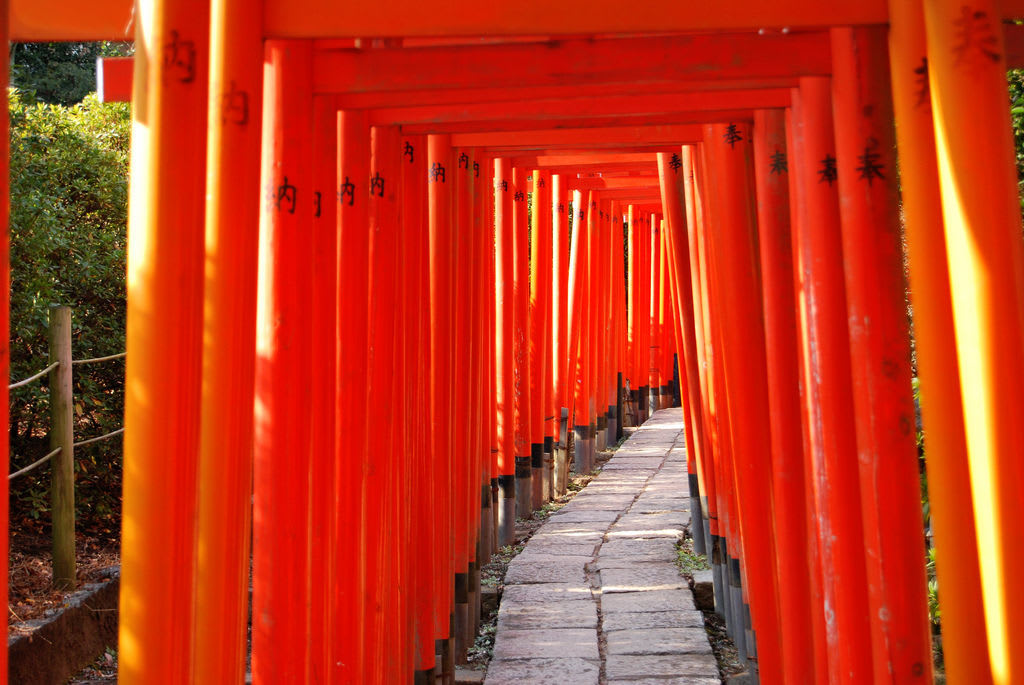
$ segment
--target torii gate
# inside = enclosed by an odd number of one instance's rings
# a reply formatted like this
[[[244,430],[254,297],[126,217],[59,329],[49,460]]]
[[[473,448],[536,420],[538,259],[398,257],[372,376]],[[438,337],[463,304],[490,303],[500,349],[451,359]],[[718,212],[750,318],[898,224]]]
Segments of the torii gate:
[[[252,378],[256,376],[256,609],[275,626],[254,628],[254,679],[330,673],[339,655],[356,657],[332,678],[389,681],[433,665],[424,630],[445,641],[473,536],[468,493],[514,463],[482,465],[500,430],[526,431],[527,418],[477,434],[482,418],[456,430],[478,450],[472,459],[436,423],[461,401],[441,398],[461,359],[473,369],[468,391],[486,397],[486,297],[452,298],[453,284],[487,281],[485,240],[447,255],[452,236],[482,235],[489,195],[463,185],[454,201],[436,182],[402,196],[403,221],[393,199],[345,205],[342,179],[403,178],[402,188],[420,187],[433,164],[456,171],[451,147],[498,159],[498,175],[526,197],[526,168],[583,172],[586,158],[569,159],[539,135],[536,151],[510,140],[456,141],[457,136],[538,130],[561,118],[572,129],[701,125],[699,139],[677,138],[680,167],[652,141],[610,140],[606,147],[644,155],[660,174],[658,188],[579,188],[588,228],[573,261],[581,275],[574,336],[588,351],[564,349],[565,364],[580,357],[586,397],[598,397],[611,369],[598,370],[598,319],[608,288],[594,256],[611,245],[605,218],[612,200],[666,218],[665,242],[679,317],[689,431],[701,490],[727,544],[730,581],[746,573],[763,679],[915,681],[930,677],[919,605],[920,550],[904,548],[918,526],[909,485],[906,344],[900,315],[901,271],[895,237],[894,169],[887,81],[891,72],[916,323],[940,572],[943,582],[950,678],[1012,682],[1024,668],[1024,634],[1010,622],[1024,600],[1011,575],[1019,552],[1020,415],[1022,250],[1002,71],[1021,40],[1015,28],[1002,37],[997,20],[1024,14],[1020,3],[950,3],[864,2],[838,8],[802,1],[677,8],[668,3],[483,6],[459,2],[440,17],[435,6],[403,0],[383,8],[310,0],[300,5],[265,1],[262,14],[240,2],[142,2],[137,8],[129,297],[121,663],[124,682],[239,681],[244,638]],[[362,474],[358,458],[319,464],[310,454],[370,444],[365,383],[400,417],[429,404],[438,450],[450,468]],[[13,40],[121,39],[132,15],[129,2],[106,2],[84,8],[13,2],[8,32]],[[388,603],[386,583],[411,578],[410,554],[398,542],[418,529],[409,512],[432,511],[434,524],[456,523],[455,541],[432,536],[427,604]],[[597,55],[623,70],[582,69],[588,49],[627,33],[663,57],[700,53],[691,70],[645,52]],[[353,48],[366,61],[343,81],[308,39],[356,37],[382,46]],[[518,281],[523,312],[525,212],[512,201],[497,213],[509,219],[505,280]],[[394,345],[395,323],[428,350],[429,379],[420,374],[416,398],[398,398],[390,374],[421,361],[406,338]],[[387,69],[372,60],[404,60],[406,50],[445,53],[449,69]],[[402,658],[382,668],[384,614],[426,621],[397,629]],[[292,612],[296,591],[320,571],[331,587],[304,619]],[[751,75],[774,46],[800,42],[819,62],[782,59]],[[654,270],[653,253],[634,231],[632,284]],[[789,36],[652,36],[650,32],[745,31],[790,28]],[[346,569],[343,554],[381,541],[359,536],[392,533],[360,569]],[[331,522],[315,539],[294,505],[307,500]],[[888,64],[881,30],[799,33],[801,27],[890,25]],[[555,40],[488,46],[457,37],[532,35]],[[318,180],[339,188],[339,199],[306,213]],[[782,587],[810,557],[809,598]],[[566,35],[594,37],[564,44],[565,61],[549,71],[551,43]],[[287,349],[297,345],[331,361],[318,373]],[[371,433],[384,454],[397,455],[403,435]],[[400,168],[401,136],[428,153]],[[394,37],[456,37],[411,48],[392,47]],[[312,561],[277,566],[281,552],[311,550]],[[310,331],[337,328],[337,348],[321,347]],[[371,495],[392,476],[400,481],[394,501]],[[429,317],[407,307],[424,288],[430,291]],[[341,614],[350,605],[369,620],[364,634]],[[338,273],[346,289],[308,304],[296,294],[333,292]],[[494,46],[508,64],[469,61]],[[753,485],[771,473],[775,501]],[[346,248],[333,265],[334,223]],[[254,226],[262,222],[258,290]],[[589,431],[593,411],[583,401],[575,409]],[[260,152],[270,197],[260,204]],[[634,168],[597,158],[594,171]],[[565,137],[570,152],[587,150],[587,139]],[[646,326],[639,323],[634,355],[645,347]],[[283,323],[310,315],[319,329]],[[787,151],[786,182],[773,156]],[[315,226],[308,247],[293,235]],[[805,395],[785,381],[802,373]],[[830,489],[859,481],[859,494]],[[260,100],[268,127],[255,126]],[[463,90],[457,107],[444,91]],[[456,466],[481,467],[465,478]]]

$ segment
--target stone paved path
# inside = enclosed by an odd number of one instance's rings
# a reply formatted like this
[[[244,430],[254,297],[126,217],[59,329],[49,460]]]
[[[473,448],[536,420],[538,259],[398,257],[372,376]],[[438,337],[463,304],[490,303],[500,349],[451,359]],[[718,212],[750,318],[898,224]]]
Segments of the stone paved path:
[[[605,683],[715,685],[721,683],[700,613],[695,607],[692,593],[675,565],[675,545],[689,521],[686,463],[681,409],[660,410],[625,442],[594,480],[541,527],[509,566],[498,616],[494,655],[487,672],[486,685],[532,684],[596,685]]]

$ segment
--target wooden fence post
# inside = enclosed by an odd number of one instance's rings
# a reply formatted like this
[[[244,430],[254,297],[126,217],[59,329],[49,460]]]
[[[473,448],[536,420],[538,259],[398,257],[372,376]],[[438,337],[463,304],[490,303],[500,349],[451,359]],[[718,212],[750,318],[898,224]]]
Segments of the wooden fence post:
[[[51,478],[51,491],[53,578],[54,585],[61,588],[74,588],[76,577],[74,491],[74,478],[71,325],[71,310],[68,306],[51,305],[49,309],[49,364],[58,363],[49,376],[51,425],[50,436],[50,450],[61,449],[52,459]]]

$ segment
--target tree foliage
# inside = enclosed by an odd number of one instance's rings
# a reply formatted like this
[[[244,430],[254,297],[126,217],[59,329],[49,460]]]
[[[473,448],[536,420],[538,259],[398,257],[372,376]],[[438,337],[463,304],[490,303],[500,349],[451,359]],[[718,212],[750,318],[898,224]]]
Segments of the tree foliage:
[[[124,352],[126,220],[130,119],[128,104],[100,104],[93,94],[73,107],[36,103],[33,97],[12,89],[9,96],[11,159],[11,378],[22,379],[47,366],[47,317],[50,303],[68,304],[73,310],[72,346],[75,360]],[[74,368],[75,438],[80,440],[109,432],[122,425],[124,364],[121,360]],[[76,491],[79,513],[87,520],[108,519],[119,511],[120,485],[120,439],[76,449]],[[46,383],[42,382],[11,391],[10,438],[13,471],[48,452],[48,408]],[[11,509],[37,517],[48,508],[48,468],[12,481]]]
[[[1024,209],[1024,70],[1014,69],[1008,71],[1008,82],[1015,149],[1015,156],[1018,174],[1019,195],[1021,199],[1022,212]]]
[[[96,90],[96,61],[98,57],[127,55],[133,51],[130,43],[93,42],[46,42],[42,43],[14,43],[11,47],[11,84],[22,92],[22,97],[29,95],[44,103],[69,106],[80,102],[89,94]]]

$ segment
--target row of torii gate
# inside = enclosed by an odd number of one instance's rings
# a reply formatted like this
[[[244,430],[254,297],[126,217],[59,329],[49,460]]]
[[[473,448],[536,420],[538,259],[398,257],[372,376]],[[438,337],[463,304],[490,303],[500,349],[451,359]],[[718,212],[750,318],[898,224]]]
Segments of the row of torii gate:
[[[465,634],[474,575],[496,544],[509,542],[516,508],[523,515],[565,484],[558,469],[547,479],[563,407],[575,432],[577,469],[587,470],[598,434],[618,420],[618,384],[628,383],[642,419],[648,392],[665,387],[677,352],[692,481],[714,559],[742,583],[757,643],[748,647],[763,682],[931,682],[932,675],[902,242],[906,245],[941,594],[946,668],[950,682],[1024,683],[1024,594],[1013,573],[1021,565],[1024,469],[1024,254],[1004,70],[1023,61],[1024,33],[1003,18],[1024,15],[1020,1],[891,0],[704,3],[524,0],[518,3],[159,0],[93,2],[8,0],[4,33],[17,40],[135,39],[119,677],[123,683],[241,682],[244,677],[252,531],[252,682],[398,683],[451,674],[434,656]],[[105,88],[123,87],[112,64]]]

